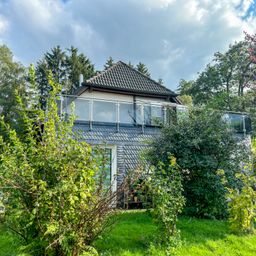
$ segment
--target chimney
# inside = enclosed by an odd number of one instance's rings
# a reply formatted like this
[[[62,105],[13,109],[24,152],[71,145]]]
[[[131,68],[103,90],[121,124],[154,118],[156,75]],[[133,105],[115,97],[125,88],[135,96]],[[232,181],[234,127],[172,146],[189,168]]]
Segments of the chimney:
[[[79,85],[81,88],[83,81],[84,83],[84,79],[83,74],[80,74],[79,77]]]

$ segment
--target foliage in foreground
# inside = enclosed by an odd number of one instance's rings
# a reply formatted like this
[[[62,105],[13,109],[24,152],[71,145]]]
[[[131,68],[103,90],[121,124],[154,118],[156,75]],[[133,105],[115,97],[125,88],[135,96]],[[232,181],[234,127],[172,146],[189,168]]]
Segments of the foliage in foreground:
[[[180,237],[179,231],[176,226],[178,219],[178,214],[180,214],[183,208],[185,201],[183,194],[182,196],[183,191],[182,182],[182,176],[180,170],[177,165],[175,157],[169,156],[169,164],[158,163],[158,165],[151,169],[151,172],[149,173],[149,177],[146,183],[150,194],[152,198],[153,207],[152,212],[154,218],[158,224],[159,228],[161,231],[160,242],[164,242],[167,246],[167,254],[171,253],[178,244]]]
[[[243,170],[242,170],[236,174],[236,178],[240,181],[242,187],[235,188],[229,187],[226,179],[222,170],[219,171],[219,175],[223,178],[222,179],[223,184],[227,186],[228,194],[227,192],[227,197],[229,209],[229,221],[231,230],[237,233],[255,233],[256,217],[256,183],[255,154],[255,140],[253,140],[252,147],[252,152],[253,158],[251,160],[255,162],[243,166]]]
[[[239,170],[239,164],[243,155],[238,149],[237,142],[231,131],[228,130],[226,125],[222,119],[221,114],[213,111],[205,110],[197,110],[195,109],[190,111],[189,118],[180,118],[179,123],[172,122],[170,125],[163,127],[160,137],[154,140],[151,145],[151,149],[148,154],[150,162],[154,165],[161,161],[167,165],[170,154],[174,156],[183,173],[183,183],[184,193],[186,200],[185,213],[191,216],[217,218],[222,218],[227,217],[226,188],[222,183],[220,177],[217,173],[220,168],[224,169],[228,182],[231,187],[236,187],[237,184],[234,170]],[[239,149],[243,150],[241,144]]]
[[[231,229],[236,232],[250,233],[254,233],[255,229],[256,217],[256,188],[255,190],[256,180],[255,171],[250,167],[244,167],[244,171],[236,175],[239,180],[243,183],[243,187],[240,190],[236,189],[229,189],[228,197],[230,201],[229,204],[229,220]]]
[[[58,92],[58,86],[51,78],[49,82],[52,87],[48,100],[47,111],[43,113],[35,96],[27,108],[19,99],[20,109],[20,123],[23,127],[23,133],[18,134],[7,125],[2,118],[1,125],[1,131],[6,135],[0,138],[0,189],[3,193],[2,201],[5,207],[5,211],[2,217],[6,225],[23,239],[24,250],[32,255],[69,255],[73,256],[82,255],[93,255],[97,253],[91,244],[106,225],[106,219],[112,211],[110,205],[114,198],[110,191],[106,189],[99,180],[103,180],[100,174],[99,164],[93,159],[91,147],[85,142],[77,140],[72,130],[74,116],[63,120],[58,114],[56,96]]]

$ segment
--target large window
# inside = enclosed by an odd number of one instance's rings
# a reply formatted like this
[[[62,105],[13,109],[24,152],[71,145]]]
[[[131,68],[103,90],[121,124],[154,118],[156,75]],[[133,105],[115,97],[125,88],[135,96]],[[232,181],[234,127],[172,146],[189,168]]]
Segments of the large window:
[[[117,121],[116,118],[116,103],[100,101],[93,101],[93,121],[100,122],[111,122],[113,123]]]
[[[103,183],[105,188],[108,189],[110,188],[112,181],[111,176],[112,178],[112,150],[109,148],[105,148],[100,151],[100,161],[101,163],[99,171],[100,179],[103,179]]]
[[[96,173],[96,183],[97,181],[105,187],[103,188],[107,190],[111,189],[114,192],[117,188],[117,181],[116,177],[117,173],[117,153],[116,146],[114,145],[111,145],[107,146],[103,146],[95,147],[93,150],[94,157],[98,158],[97,159],[97,162],[100,163],[99,169]]]

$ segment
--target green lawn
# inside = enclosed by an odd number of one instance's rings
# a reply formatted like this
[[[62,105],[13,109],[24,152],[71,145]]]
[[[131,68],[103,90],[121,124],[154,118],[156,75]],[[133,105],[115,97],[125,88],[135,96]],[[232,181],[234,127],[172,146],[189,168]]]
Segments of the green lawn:
[[[226,222],[207,220],[201,220],[182,217],[177,225],[181,231],[182,245],[177,251],[177,256],[256,256],[256,235],[252,236],[235,236],[230,233]],[[148,248],[156,232],[156,227],[147,213],[143,212],[127,212],[119,215],[116,226],[111,232],[107,234],[97,241],[96,246],[103,255],[124,256],[128,256],[132,255],[136,256],[149,255]],[[158,256],[165,255],[164,249],[158,249],[151,254]]]
[[[177,251],[177,256],[256,256],[256,235],[252,236],[240,236],[232,235],[229,231],[226,222],[207,220],[200,220],[182,217],[179,222],[179,229],[181,230],[182,246]],[[156,231],[156,227],[151,218],[146,212],[140,212],[132,211],[118,214],[116,224],[110,233],[107,233],[100,238],[95,244],[95,245],[102,256],[135,256],[150,255],[148,249],[151,241],[153,242]],[[0,228],[0,256],[17,256],[17,249],[19,242],[17,239],[6,231]],[[152,252],[151,256],[165,256],[164,249],[158,248]]]
[[[17,254],[18,248],[20,243],[18,238],[14,236],[2,227],[0,225],[0,256],[16,256]]]

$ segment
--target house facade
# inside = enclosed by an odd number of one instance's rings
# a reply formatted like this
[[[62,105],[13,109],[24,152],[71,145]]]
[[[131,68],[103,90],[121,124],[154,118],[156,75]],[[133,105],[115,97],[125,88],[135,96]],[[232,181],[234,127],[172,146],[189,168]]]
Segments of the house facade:
[[[120,61],[111,67],[82,83],[76,91],[74,95],[62,95],[61,108],[63,112],[70,113],[72,102],[74,102],[77,119],[74,128],[82,140],[84,140],[93,145],[99,145],[105,148],[109,162],[108,167],[108,178],[114,191],[118,187],[126,173],[135,169],[139,166],[141,152],[148,146],[148,141],[159,135],[160,129],[159,122],[169,122],[170,118],[168,114],[170,109],[178,115],[186,110],[186,109],[177,98],[177,94],[160,84]],[[244,135],[246,132],[246,117],[242,117],[241,115],[227,114],[230,121],[236,125],[238,130],[240,129]]]
[[[108,153],[110,162],[109,167],[109,176],[114,191],[126,173],[138,167],[141,152],[147,145],[147,141],[153,138],[159,134],[159,122],[164,122],[167,118],[167,108],[173,108],[182,111],[183,107],[177,98],[175,93],[122,62],[118,62],[111,67],[88,80],[82,83],[75,93],[75,95],[64,95],[62,98],[62,111],[70,114],[72,102],[74,102],[77,119],[74,128],[81,138],[93,145],[100,145],[105,148]]]

